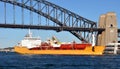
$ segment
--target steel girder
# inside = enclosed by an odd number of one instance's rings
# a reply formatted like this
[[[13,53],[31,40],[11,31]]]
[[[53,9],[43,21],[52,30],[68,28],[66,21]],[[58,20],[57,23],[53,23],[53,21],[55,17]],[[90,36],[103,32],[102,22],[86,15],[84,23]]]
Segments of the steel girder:
[[[78,27],[83,28],[89,28],[91,29],[90,33],[92,30],[92,28],[96,28],[96,22],[94,22],[78,15],[68,10],[57,5],[51,3],[45,0],[0,0],[1,1],[7,3],[8,3],[24,8],[36,13],[41,15],[45,17],[46,18],[47,18],[52,21],[58,25],[62,28],[63,27],[71,27],[80,28]],[[77,37],[79,39],[86,42],[89,42],[89,33],[78,31],[68,31]],[[39,8],[39,9],[35,7],[38,6]],[[42,7],[39,7],[40,6]]]

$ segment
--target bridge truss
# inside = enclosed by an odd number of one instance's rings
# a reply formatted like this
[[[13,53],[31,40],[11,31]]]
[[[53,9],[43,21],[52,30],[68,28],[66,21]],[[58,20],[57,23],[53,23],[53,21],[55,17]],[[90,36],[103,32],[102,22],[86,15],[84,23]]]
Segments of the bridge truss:
[[[0,17],[5,19],[1,20],[0,27],[9,28],[23,28],[40,29],[55,30],[58,31],[68,31],[82,41],[87,42],[91,42],[91,33],[93,33],[93,31],[103,30],[105,29],[97,29],[96,22],[94,22],[76,14],[66,9],[54,4],[49,2],[45,0],[0,0],[1,1],[0,4],[3,4],[0,6],[3,6],[2,10],[3,12],[3,17],[0,16]]]

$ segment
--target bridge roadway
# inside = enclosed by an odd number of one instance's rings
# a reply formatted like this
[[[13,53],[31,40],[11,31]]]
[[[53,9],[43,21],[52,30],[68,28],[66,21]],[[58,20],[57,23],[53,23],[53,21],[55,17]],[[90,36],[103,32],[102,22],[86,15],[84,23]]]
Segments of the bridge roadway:
[[[0,23],[0,28],[16,28],[29,29],[29,28],[32,29],[41,29],[50,30],[63,31],[61,30],[68,31],[100,31],[98,32],[103,31],[106,29],[100,28],[86,28],[72,27],[66,27],[62,26],[64,27],[56,26],[47,26],[33,25],[27,25],[13,24],[4,24]],[[118,29],[118,33],[120,33],[120,29]]]
[[[120,33],[120,29],[118,29],[119,34]]]
[[[64,27],[56,26],[47,26],[33,25],[28,25],[14,24],[1,24],[0,22],[0,28],[16,28],[29,29],[29,28],[32,29],[41,29],[50,30],[63,31],[61,30],[68,31],[85,31],[83,32],[88,31],[88,32],[91,31],[104,31],[106,29],[100,28],[84,28],[76,27],[72,27],[62,26]]]

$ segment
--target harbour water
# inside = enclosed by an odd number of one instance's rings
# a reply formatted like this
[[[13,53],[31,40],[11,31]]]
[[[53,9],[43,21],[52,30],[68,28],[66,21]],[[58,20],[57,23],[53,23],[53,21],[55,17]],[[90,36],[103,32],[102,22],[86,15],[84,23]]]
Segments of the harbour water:
[[[76,56],[72,55],[74,56],[64,55],[23,55],[12,52],[0,52],[0,69],[120,69],[120,55],[110,55],[94,56]]]

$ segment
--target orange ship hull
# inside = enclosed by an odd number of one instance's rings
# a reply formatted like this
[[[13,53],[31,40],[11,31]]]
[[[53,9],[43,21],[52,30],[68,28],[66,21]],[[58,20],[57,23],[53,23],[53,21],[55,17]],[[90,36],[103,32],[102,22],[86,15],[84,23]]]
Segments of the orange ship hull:
[[[83,51],[82,49],[80,50],[75,49],[77,50],[60,50],[62,49],[58,50],[53,50],[55,49],[51,50],[29,50],[28,48],[19,46],[15,46],[14,48],[15,52],[22,54],[35,54],[48,55],[102,55],[104,51],[105,47],[106,46],[94,46],[94,51],[92,50],[92,46],[87,46]]]

